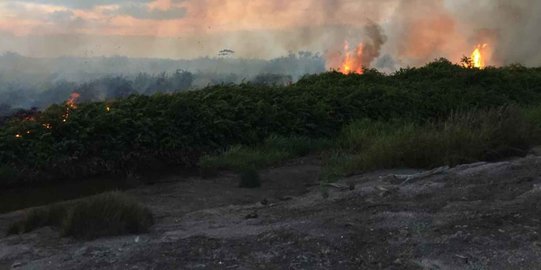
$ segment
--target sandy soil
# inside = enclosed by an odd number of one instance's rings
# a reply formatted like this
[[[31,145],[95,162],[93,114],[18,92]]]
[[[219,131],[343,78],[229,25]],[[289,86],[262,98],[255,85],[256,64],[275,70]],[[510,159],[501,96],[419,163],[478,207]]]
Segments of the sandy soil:
[[[425,172],[406,170],[383,171],[350,177],[333,186],[321,187],[318,182],[320,166],[315,159],[301,159],[281,167],[262,171],[263,185],[261,189],[238,189],[235,174],[224,174],[213,179],[179,178],[164,179],[168,182],[128,191],[155,212],[157,223],[149,234],[106,238],[85,242],[60,237],[54,229],[45,228],[27,234],[0,238],[0,269],[473,269],[538,269],[541,264],[541,156],[529,157],[496,163],[479,163]],[[0,229],[4,230],[9,223],[21,217],[22,210],[0,216]]]

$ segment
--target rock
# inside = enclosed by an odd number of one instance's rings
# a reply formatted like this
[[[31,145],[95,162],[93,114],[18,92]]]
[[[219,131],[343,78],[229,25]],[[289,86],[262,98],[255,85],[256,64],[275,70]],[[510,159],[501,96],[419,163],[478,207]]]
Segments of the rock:
[[[321,193],[323,199],[325,199],[329,198],[330,195],[328,190],[323,190]]]
[[[75,250],[74,257],[79,257],[83,256],[87,253],[88,249],[88,247],[83,247],[81,248],[76,251]]]
[[[20,262],[14,262],[11,266],[12,270],[14,268],[18,268],[22,266],[24,264]]]
[[[459,259],[461,259],[459,260],[463,263],[468,263],[469,258],[463,255],[457,254],[454,256]]]
[[[258,216],[257,212],[253,212],[245,216],[245,219],[254,219],[258,218]]]
[[[344,184],[332,183],[327,183],[326,185],[327,187],[331,187],[342,191],[345,190],[349,189],[349,186],[343,185]]]
[[[541,156],[541,146],[535,146],[537,147],[533,147],[529,152],[529,154],[536,156]]]

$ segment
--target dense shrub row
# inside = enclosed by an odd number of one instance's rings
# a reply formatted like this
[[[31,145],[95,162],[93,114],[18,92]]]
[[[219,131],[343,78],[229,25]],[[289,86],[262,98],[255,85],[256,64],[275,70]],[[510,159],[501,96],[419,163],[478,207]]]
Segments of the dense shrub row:
[[[451,112],[500,106],[512,103],[521,105],[536,104],[541,100],[541,70],[514,66],[501,68],[467,69],[440,59],[421,68],[404,69],[392,75],[384,75],[370,69],[365,75],[344,75],[334,72],[305,77],[297,83],[286,87],[268,87],[245,84],[214,86],[198,91],[166,95],[142,96],[136,95],[111,103],[95,103],[81,104],[76,110],[66,106],[54,105],[30,119],[13,119],[0,128],[0,170],[0,185],[17,184],[34,180],[44,181],[48,176],[67,177],[144,168],[158,162],[164,162],[189,166],[195,165],[203,154],[225,149],[236,144],[258,144],[272,134],[287,136],[327,137],[337,134],[345,124],[357,119],[383,120],[401,118],[416,121],[447,117]]]

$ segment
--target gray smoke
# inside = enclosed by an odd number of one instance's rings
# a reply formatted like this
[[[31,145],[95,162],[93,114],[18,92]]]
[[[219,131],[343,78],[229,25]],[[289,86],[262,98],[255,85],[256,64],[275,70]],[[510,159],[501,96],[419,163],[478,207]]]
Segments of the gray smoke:
[[[364,47],[362,63],[364,63],[366,67],[370,67],[373,61],[380,56],[382,47],[387,40],[387,38],[383,32],[383,30],[378,24],[370,23],[365,28],[365,36],[367,37],[364,42]]]
[[[327,56],[335,56],[342,52],[344,40],[348,40],[352,45],[362,40],[365,44],[365,63],[391,71],[397,67],[422,65],[438,57],[445,57],[454,62],[469,54],[478,43],[488,43],[488,51],[492,56],[489,63],[496,65],[519,63],[529,66],[541,65],[541,54],[538,48],[541,43],[541,32],[537,29],[541,23],[541,0],[372,0],[279,0],[275,1],[261,0],[184,0],[172,2],[180,3],[183,12],[178,14],[181,21],[190,22],[178,27],[191,30],[177,36],[157,37],[153,36],[121,35],[101,36],[70,32],[69,23],[75,14],[67,12],[55,15],[58,24],[64,24],[65,33],[53,35],[16,35],[0,29],[0,51],[13,50],[25,55],[40,56],[59,56],[65,54],[76,56],[87,56],[120,55],[134,57],[184,58],[190,59],[214,55],[224,48],[234,49],[236,57],[270,59],[287,55],[291,52],[306,51],[318,52]],[[72,26],[74,31],[82,27],[88,30],[108,22],[104,21],[95,22],[86,20]],[[164,20],[171,18],[166,11],[152,15]]]

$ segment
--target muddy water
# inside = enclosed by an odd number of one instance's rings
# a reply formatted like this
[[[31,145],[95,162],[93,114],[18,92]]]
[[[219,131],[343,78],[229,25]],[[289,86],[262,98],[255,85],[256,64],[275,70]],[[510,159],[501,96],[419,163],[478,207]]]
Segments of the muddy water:
[[[108,191],[117,190],[125,190],[129,186],[123,181],[111,178],[101,178],[99,179],[90,179],[82,181],[66,182],[58,184],[36,187],[32,187],[5,189],[0,189],[0,214],[31,207],[49,204],[62,201],[69,200],[92,195]]]

